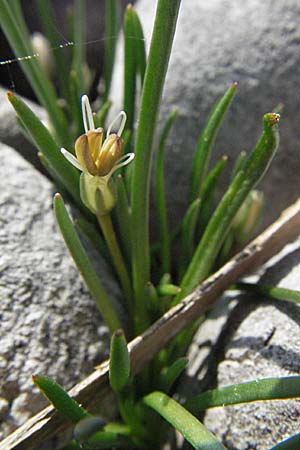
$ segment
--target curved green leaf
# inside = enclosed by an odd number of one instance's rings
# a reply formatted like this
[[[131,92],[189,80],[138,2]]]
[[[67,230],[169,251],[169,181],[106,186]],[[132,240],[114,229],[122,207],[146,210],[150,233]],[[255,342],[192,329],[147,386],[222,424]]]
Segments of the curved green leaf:
[[[143,402],[148,406],[155,410],[159,414],[181,433],[185,438],[195,449],[202,450],[226,450],[222,443],[220,443],[214,435],[208,431],[204,425],[181,405],[162,392],[156,391],[143,398]]]
[[[273,378],[251,381],[205,392],[193,398],[186,403],[185,407],[194,413],[210,408],[220,406],[225,406],[242,403],[246,403],[264,400],[284,399],[300,397],[300,376],[295,376],[291,377]]]
[[[257,144],[247,160],[242,170],[239,171],[227,190],[209,222],[207,227],[183,278],[181,285],[182,289],[181,293],[175,299],[174,303],[176,303],[188,294],[202,281],[206,278],[212,269],[219,251],[230,228],[230,226],[237,212],[249,193],[259,181],[266,171],[275,153],[279,143],[279,136],[278,129],[279,115],[272,113],[264,115],[263,124],[263,131]]]

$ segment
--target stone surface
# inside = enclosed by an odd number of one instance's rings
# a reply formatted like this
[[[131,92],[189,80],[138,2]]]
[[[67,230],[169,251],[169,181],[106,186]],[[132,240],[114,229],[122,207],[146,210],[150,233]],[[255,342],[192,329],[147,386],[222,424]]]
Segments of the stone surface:
[[[201,2],[196,0],[184,0],[181,6],[176,34],[164,91],[159,130],[170,111],[175,107],[179,108],[179,118],[171,133],[167,149],[167,186],[169,194],[170,212],[174,223],[185,203],[192,157],[198,135],[213,104],[233,81],[239,82],[238,93],[221,129],[214,150],[215,157],[227,154],[231,157],[235,156],[242,150],[251,150],[261,132],[262,116],[281,103],[285,104],[280,126],[281,142],[279,151],[265,179],[261,186],[266,194],[266,204],[265,223],[270,223],[282,209],[298,197],[300,190],[299,172],[300,162],[299,119],[300,63],[299,45],[300,41],[299,27],[300,3],[296,0],[267,0],[263,2],[259,0],[213,0]],[[145,30],[146,39],[149,44],[156,2],[139,0],[136,6]],[[118,109],[122,101],[122,45],[120,41],[118,59],[111,96]]]
[[[220,387],[236,383],[271,377],[300,375],[300,347],[298,338],[300,330],[300,312],[299,305],[280,301],[273,301],[253,295],[244,295],[239,297],[240,301],[231,314],[229,319],[223,329],[215,348],[216,352],[216,358],[220,360],[217,369],[210,373],[210,387]],[[206,413],[204,421],[205,425],[218,436],[229,450],[242,450],[246,449],[267,450],[272,446],[299,431],[300,415],[300,400],[289,400],[287,401],[276,401],[260,402],[223,408],[214,408]],[[288,246],[277,259],[276,263],[272,262],[260,281],[262,283],[300,290],[300,241],[292,245]],[[211,330],[216,329],[212,323]]]
[[[0,267],[1,273],[0,288],[1,310],[0,347],[0,414],[1,418],[0,439],[22,423],[31,415],[48,404],[32,385],[31,374],[46,374],[53,377],[67,389],[71,387],[93,371],[93,367],[107,356],[108,343],[108,334],[94,303],[90,297],[66,249],[57,227],[51,208],[53,185],[12,149],[1,143],[0,194]],[[110,276],[102,263],[102,268],[107,288],[115,295]]]

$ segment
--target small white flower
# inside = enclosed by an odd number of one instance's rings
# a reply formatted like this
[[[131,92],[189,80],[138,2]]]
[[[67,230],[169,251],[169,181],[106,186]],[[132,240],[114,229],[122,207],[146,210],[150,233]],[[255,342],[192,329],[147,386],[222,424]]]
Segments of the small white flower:
[[[103,129],[99,128],[95,129],[93,115],[87,95],[83,95],[81,100],[83,121],[85,133],[76,140],[75,147],[76,157],[62,147],[61,151],[71,164],[83,172],[89,173],[93,176],[107,176],[110,178],[115,171],[131,162],[134,158],[134,154],[131,153],[121,156],[123,148],[123,141],[121,137],[126,121],[126,113],[121,111],[108,128],[106,138],[103,143]],[[117,133],[111,133],[112,127],[121,117],[121,122]]]
[[[122,156],[123,146],[123,141],[121,137],[126,121],[126,113],[121,111],[108,128],[106,138],[103,143],[103,136],[104,132],[102,128],[95,129],[93,116],[90,104],[87,96],[83,94],[81,101],[83,121],[85,133],[78,138],[75,143],[75,149],[76,157],[65,149],[61,149],[62,153],[70,163],[82,172],[80,184],[80,191],[82,200],[86,206],[96,214],[101,213],[105,214],[114,207],[116,200],[111,178],[114,172],[120,168],[130,163],[134,158],[134,153],[129,153]],[[121,119],[121,122],[117,133],[110,133],[116,122]]]

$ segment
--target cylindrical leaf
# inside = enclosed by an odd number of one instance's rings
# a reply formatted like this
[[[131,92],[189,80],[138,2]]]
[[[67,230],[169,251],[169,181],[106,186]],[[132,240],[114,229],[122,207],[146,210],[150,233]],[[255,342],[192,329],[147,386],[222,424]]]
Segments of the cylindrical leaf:
[[[130,377],[130,358],[128,350],[126,341],[123,330],[119,329],[113,335],[111,340],[110,355],[109,376],[110,384],[113,390],[117,393],[123,390],[124,387],[128,384]]]

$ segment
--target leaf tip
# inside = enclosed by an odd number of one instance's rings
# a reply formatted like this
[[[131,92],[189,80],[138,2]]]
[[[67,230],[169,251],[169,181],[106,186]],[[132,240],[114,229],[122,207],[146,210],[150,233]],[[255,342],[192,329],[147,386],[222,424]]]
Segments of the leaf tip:
[[[14,94],[10,91],[9,90],[6,94],[9,101],[13,101],[11,100],[14,98]]]

